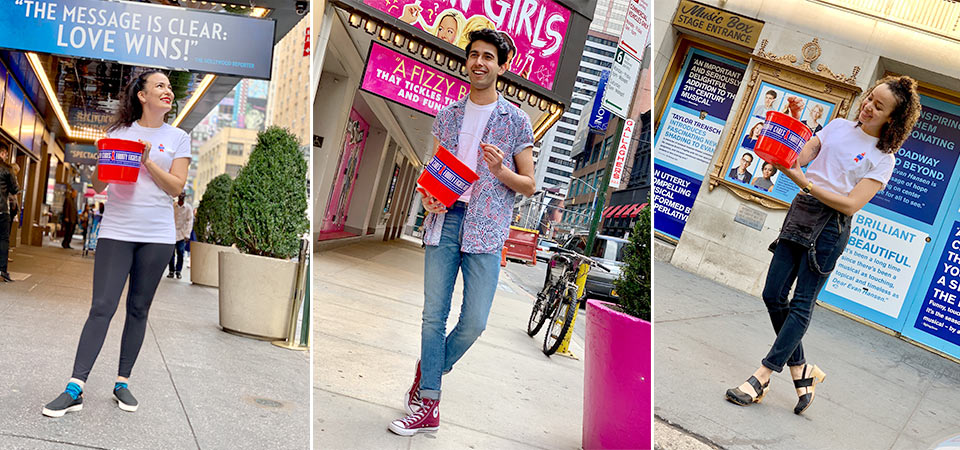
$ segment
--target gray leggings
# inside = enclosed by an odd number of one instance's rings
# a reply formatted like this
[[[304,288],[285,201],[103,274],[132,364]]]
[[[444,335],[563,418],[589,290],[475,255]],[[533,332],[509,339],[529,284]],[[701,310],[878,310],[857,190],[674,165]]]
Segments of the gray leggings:
[[[174,251],[174,244],[138,243],[102,238],[97,243],[94,268],[92,305],[80,337],[72,377],[82,380],[86,380],[103,345],[111,319],[116,311],[128,274],[130,281],[126,305],[126,316],[122,337],[118,376],[129,377],[144,339],[148,312],[165,267]]]

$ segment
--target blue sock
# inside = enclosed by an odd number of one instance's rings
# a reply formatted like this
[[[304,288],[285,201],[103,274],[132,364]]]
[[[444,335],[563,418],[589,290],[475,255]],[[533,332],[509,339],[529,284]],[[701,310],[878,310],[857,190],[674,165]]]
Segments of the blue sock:
[[[82,393],[82,389],[77,383],[69,382],[64,392],[68,393],[75,401]]]
[[[116,382],[115,384],[114,391],[116,391],[123,388],[128,388],[128,384],[125,382]]]

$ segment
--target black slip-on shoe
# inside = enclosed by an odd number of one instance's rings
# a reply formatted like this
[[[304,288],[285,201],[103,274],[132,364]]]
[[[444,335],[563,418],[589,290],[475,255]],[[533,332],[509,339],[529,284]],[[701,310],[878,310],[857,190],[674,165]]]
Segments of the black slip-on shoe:
[[[74,398],[69,392],[62,392],[56,399],[49,403],[43,408],[42,413],[44,416],[53,417],[55,418],[64,416],[68,412],[73,412],[82,410],[83,399],[82,394]]]
[[[135,412],[138,407],[138,402],[127,387],[120,387],[115,389],[114,390],[114,399],[118,402],[118,406],[121,410],[129,412]]]

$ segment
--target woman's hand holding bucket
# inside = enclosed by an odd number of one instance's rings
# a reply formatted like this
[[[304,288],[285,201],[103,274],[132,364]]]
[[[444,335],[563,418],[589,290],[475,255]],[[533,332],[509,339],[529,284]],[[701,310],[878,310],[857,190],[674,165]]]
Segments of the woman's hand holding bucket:
[[[137,141],[144,145],[144,148],[141,155],[140,164],[142,168],[146,162],[149,161],[149,154],[151,147],[151,142],[143,140],[139,140]]]
[[[788,168],[776,163],[772,163],[776,169],[784,174],[800,187],[806,186],[808,182],[799,164],[799,160],[795,160],[792,166]]]

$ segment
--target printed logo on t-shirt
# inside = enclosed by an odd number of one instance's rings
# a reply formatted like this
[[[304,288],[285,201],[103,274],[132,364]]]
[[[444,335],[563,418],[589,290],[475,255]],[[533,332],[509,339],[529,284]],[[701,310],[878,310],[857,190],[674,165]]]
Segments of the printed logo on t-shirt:
[[[164,152],[164,148],[163,144],[160,144],[158,147],[158,148],[160,152]]]
[[[865,152],[862,153],[858,155],[854,158],[854,162],[859,163],[865,156]]]

